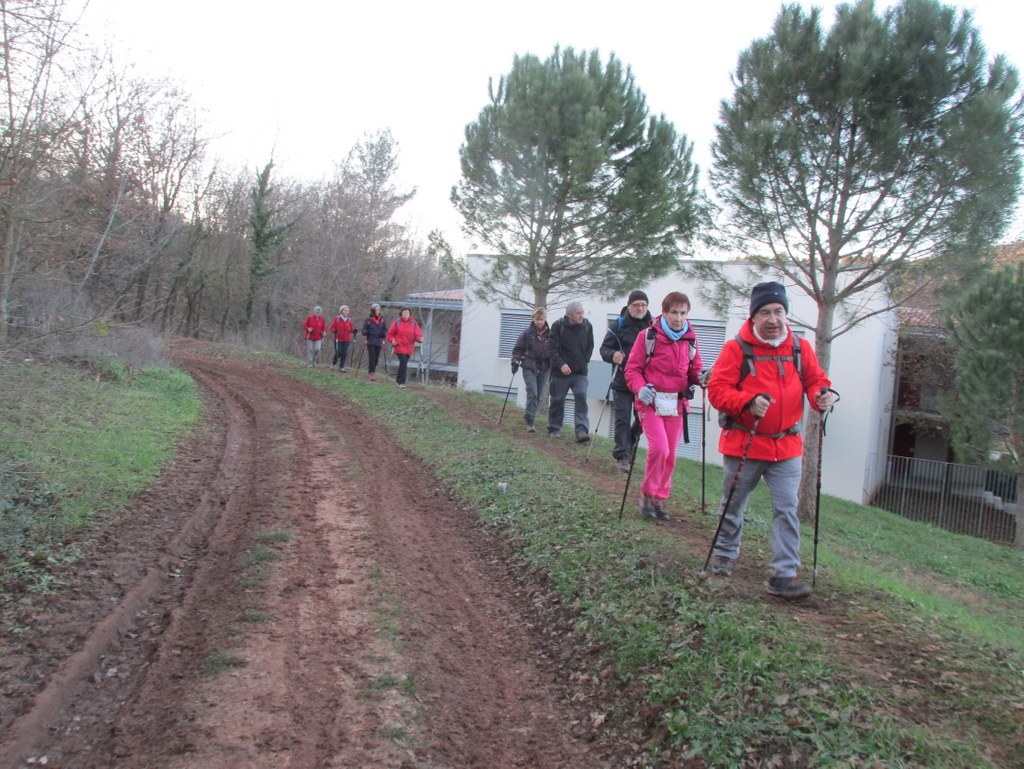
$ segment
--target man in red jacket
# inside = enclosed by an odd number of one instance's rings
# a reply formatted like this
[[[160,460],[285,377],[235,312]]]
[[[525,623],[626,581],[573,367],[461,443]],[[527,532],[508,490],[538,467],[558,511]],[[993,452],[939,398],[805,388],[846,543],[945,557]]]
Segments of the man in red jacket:
[[[723,506],[728,497],[744,452],[747,456],[727,510],[714,551],[713,574],[731,575],[733,563],[739,554],[745,507],[749,496],[763,476],[770,490],[773,510],[771,534],[772,561],[767,587],[768,594],[792,600],[809,596],[812,587],[798,580],[800,535],[797,504],[802,465],[803,444],[799,429],[804,410],[804,397],[819,411],[827,411],[835,401],[830,382],[818,363],[812,345],[798,341],[787,323],[788,301],[784,287],[775,281],[757,284],[751,293],[750,316],[736,339],[727,341],[714,365],[708,387],[708,400],[721,414],[724,427],[718,447],[724,458]],[[799,343],[799,354],[793,349]]]
[[[320,352],[327,327],[326,322],[322,314],[321,306],[315,306],[313,312],[304,322],[303,327],[307,353],[307,367],[314,367],[318,364]]]

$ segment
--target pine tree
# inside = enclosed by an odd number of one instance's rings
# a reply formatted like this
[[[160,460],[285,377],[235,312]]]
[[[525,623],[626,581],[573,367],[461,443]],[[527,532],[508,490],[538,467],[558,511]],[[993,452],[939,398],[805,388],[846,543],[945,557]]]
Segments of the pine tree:
[[[280,210],[272,204],[273,188],[269,182],[274,162],[270,161],[257,175],[256,182],[250,192],[253,207],[249,219],[251,230],[252,251],[250,257],[249,282],[246,302],[244,327],[247,335],[252,325],[256,299],[267,278],[273,273],[274,268],[270,260],[276,250],[281,246],[287,233],[295,222],[279,224]]]
[[[828,370],[832,340],[868,317],[897,304],[930,280],[962,271],[1004,233],[1020,190],[1024,115],[1016,71],[1000,56],[989,63],[970,14],[931,0],[905,0],[877,15],[870,0],[839,6],[834,24],[827,34],[821,29],[819,8],[807,11],[795,4],[783,6],[770,35],[753,43],[738,59],[733,97],[721,105],[711,178],[725,214],[724,234],[732,248],[773,276],[779,276],[816,301],[818,318],[805,320],[815,333],[815,348],[822,366]],[[806,474],[801,489],[801,517],[810,517],[814,499],[812,474]],[[816,418],[806,430],[805,463],[812,467],[817,451]],[[721,281],[722,271],[708,263],[700,274]]]
[[[701,211],[697,187],[697,169],[691,160],[691,144],[663,117],[652,117],[628,67],[612,55],[605,64],[596,51],[577,54],[572,48],[557,49],[545,62],[533,55],[515,56],[511,71],[490,88],[490,102],[466,129],[466,140],[460,151],[462,179],[452,190],[452,201],[463,217],[466,235],[478,239],[496,255],[481,279],[483,296],[503,295],[525,304],[544,306],[551,300],[591,293],[612,294],[672,270],[681,252],[680,244],[696,234]],[[533,296],[523,296],[524,286]]]
[[[995,461],[1012,465],[1017,475],[1016,524],[1015,547],[1024,550],[1024,261],[989,272],[964,295],[951,315],[950,329],[955,351],[955,397],[945,405],[954,444],[960,455],[985,464]]]

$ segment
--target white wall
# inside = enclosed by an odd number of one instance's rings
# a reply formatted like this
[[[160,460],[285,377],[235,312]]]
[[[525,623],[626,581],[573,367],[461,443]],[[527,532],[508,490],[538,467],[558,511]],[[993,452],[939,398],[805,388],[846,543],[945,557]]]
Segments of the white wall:
[[[833,341],[829,375],[842,400],[828,419],[823,458],[822,492],[856,502],[864,502],[872,484],[867,472],[872,455],[888,451],[894,373],[890,353],[895,340],[894,318],[887,312],[874,317]],[[518,406],[526,404],[521,374],[512,378],[509,358],[498,358],[501,312],[504,307],[523,309],[522,305],[483,302],[474,296],[475,285],[467,282],[464,306],[458,386],[473,390],[500,389],[503,393],[512,381]],[[692,279],[678,275],[660,279],[640,288],[649,295],[652,315],[660,314],[661,299],[673,289],[687,293],[692,303],[690,321],[726,321],[726,340],[733,338],[747,317],[746,304],[735,307],[728,318],[722,318],[707,307],[702,307],[700,286]],[[601,360],[598,351],[607,328],[607,315],[619,313],[632,286],[625,289],[621,298],[610,302],[591,297],[577,297],[584,303],[585,315],[594,327],[595,347],[591,369],[610,366]],[[790,317],[811,321],[817,316],[813,300],[789,288]],[[700,423],[708,427],[706,451],[708,463],[722,465],[721,455],[717,452],[719,432],[715,413]],[[595,429],[604,392],[596,393],[591,387],[590,416],[591,430]],[[469,255],[469,274],[481,273],[481,257]],[[610,404],[600,424],[601,435],[610,434]],[[564,306],[548,307],[549,323],[564,315]],[[744,264],[723,263],[723,270],[735,271],[740,278]],[[699,448],[700,436],[691,433],[691,444]],[[693,406],[702,408],[699,391]],[[813,333],[807,331],[806,338],[813,343]]]

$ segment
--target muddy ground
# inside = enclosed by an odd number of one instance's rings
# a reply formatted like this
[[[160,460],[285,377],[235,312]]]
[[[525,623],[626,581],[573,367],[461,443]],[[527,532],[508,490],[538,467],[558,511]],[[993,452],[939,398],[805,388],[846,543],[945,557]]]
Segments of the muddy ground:
[[[122,513],[76,545],[80,558],[59,568],[67,588],[22,602],[0,638],[0,769],[44,766],[83,769],[309,769],[351,767],[411,769],[625,767],[643,764],[645,742],[660,743],[659,713],[643,711],[608,720],[607,681],[596,654],[571,646],[566,625],[571,619],[538,576],[518,567],[514,553],[479,529],[475,512],[461,509],[419,461],[403,452],[378,424],[344,402],[268,366],[224,357],[211,347],[183,343],[176,358],[202,384],[207,416],[160,479]],[[806,602],[773,605],[841,655],[851,674],[887,693],[878,704],[902,721],[955,729],[960,681],[947,670],[953,653],[936,636],[890,622],[874,609],[872,596],[847,597],[820,589]],[[586,462],[580,445],[528,436],[515,418],[499,428],[589,473],[597,490],[617,504],[623,482],[605,456]],[[738,562],[734,579],[692,584],[696,593],[738,594],[763,601],[763,565],[755,558]],[[673,520],[662,527],[693,555],[704,558],[708,533],[686,520],[701,500],[673,497]],[[461,409],[453,393],[437,387],[430,395],[464,419],[494,429],[494,417]],[[994,766],[1019,766],[1020,742],[992,740],[988,750]],[[698,759],[670,764],[701,767]]]
[[[75,566],[74,589],[18,618],[18,638],[4,644],[2,767],[214,769],[221,767],[432,767],[509,767],[622,766],[634,749],[604,730],[565,660],[571,655],[558,631],[559,611],[541,585],[522,582],[497,544],[478,530],[474,515],[456,505],[417,461],[403,454],[376,424],[336,399],[267,368],[183,349],[179,362],[204,386],[208,417],[199,433],[182,447],[172,467],[117,520],[81,544],[89,555]]]

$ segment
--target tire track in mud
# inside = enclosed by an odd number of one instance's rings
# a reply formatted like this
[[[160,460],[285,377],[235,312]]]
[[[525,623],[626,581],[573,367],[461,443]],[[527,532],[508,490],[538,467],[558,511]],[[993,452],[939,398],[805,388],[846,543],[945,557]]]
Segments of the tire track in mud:
[[[202,542],[192,542],[187,572],[167,579],[176,589],[147,597],[133,622],[149,622],[148,655],[134,666],[132,677],[98,697],[82,689],[54,697],[55,729],[33,729],[32,753],[66,769],[165,769],[398,767],[402,769],[609,766],[611,751],[589,725],[585,705],[571,701],[567,677],[551,663],[550,638],[540,640],[529,596],[471,513],[457,508],[421,463],[404,454],[381,427],[343,400],[260,365],[209,358],[185,351],[180,362],[221,402],[229,429]],[[215,675],[204,675],[204,667],[218,655],[235,662]],[[246,557],[271,550],[280,558],[255,567]],[[289,541],[265,540],[261,535],[287,532]],[[109,659],[112,649],[104,648],[97,659]]]

